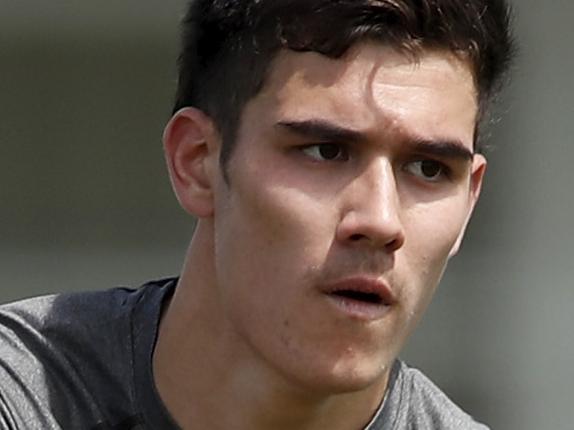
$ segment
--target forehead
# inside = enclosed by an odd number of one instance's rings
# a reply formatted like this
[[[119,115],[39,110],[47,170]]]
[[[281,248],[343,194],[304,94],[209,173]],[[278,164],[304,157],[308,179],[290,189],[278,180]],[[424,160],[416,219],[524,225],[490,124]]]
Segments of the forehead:
[[[340,59],[331,59],[316,53],[297,53],[290,51],[282,51],[273,62],[267,81],[261,93],[252,100],[258,107],[257,116],[261,122],[265,116],[272,120],[304,120],[315,118],[333,122],[339,125],[375,135],[397,132],[427,138],[450,138],[459,140],[472,147],[477,113],[477,94],[470,64],[447,50],[425,50],[415,59],[399,52],[390,47],[372,43],[365,43],[356,46]]]

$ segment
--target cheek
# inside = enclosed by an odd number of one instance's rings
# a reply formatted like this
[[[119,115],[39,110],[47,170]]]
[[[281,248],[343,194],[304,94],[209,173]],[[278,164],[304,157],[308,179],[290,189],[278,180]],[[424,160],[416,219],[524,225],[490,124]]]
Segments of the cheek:
[[[257,345],[269,352],[283,348],[297,349],[296,337],[305,337],[307,327],[301,327],[301,314],[312,314],[312,310],[308,310],[306,302],[315,271],[321,267],[329,248],[329,240],[319,240],[328,231],[315,221],[324,219],[313,200],[295,191],[253,184],[240,187],[235,183],[225,211],[217,215],[215,230],[218,234],[215,239],[217,284],[223,307],[235,330],[252,345]]]
[[[308,276],[308,271],[320,266],[329,249],[328,229],[325,214],[316,200],[307,195],[292,188],[274,186],[270,175],[248,175],[249,178],[267,177],[265,184],[253,180],[242,182],[238,178],[233,182],[225,203],[218,205],[224,209],[220,212],[216,211],[216,259],[218,282],[222,288],[233,289],[233,294],[241,295],[240,300],[263,301],[274,295],[281,295],[282,299],[289,300],[289,295],[295,292],[294,288],[295,284]],[[253,296],[252,291],[257,291],[257,298]]]
[[[405,281],[405,288],[409,288],[409,296],[413,299],[421,302],[420,306],[425,307],[429,301],[442,275],[448,260],[448,256],[458,237],[466,218],[466,207],[462,199],[453,198],[414,207],[409,212],[405,223],[406,233],[406,241],[400,261],[407,268],[402,272],[413,278]]]
[[[250,243],[254,246],[261,246],[274,252],[268,254],[270,258],[279,253],[284,257],[290,256],[294,257],[309,253],[320,253],[318,246],[322,245],[328,249],[331,234],[334,230],[331,222],[333,217],[329,217],[328,208],[320,199],[300,188],[284,185],[285,180],[274,181],[270,172],[259,175],[250,175],[255,178],[265,177],[265,184],[251,182],[237,190],[232,203],[241,219],[241,225],[236,226],[242,230],[246,236],[251,236]]]
[[[427,203],[414,205],[406,213],[407,222],[405,222],[407,239],[411,249],[416,248],[429,264],[436,260],[441,261],[445,260],[463,228],[469,210],[466,195],[460,194]]]

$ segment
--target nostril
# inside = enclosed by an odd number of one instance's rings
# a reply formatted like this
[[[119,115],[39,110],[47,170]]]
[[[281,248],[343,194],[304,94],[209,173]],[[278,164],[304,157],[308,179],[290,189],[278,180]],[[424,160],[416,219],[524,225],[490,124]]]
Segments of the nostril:
[[[349,237],[349,240],[354,242],[359,241],[366,238],[364,235],[360,234],[354,234]]]
[[[392,252],[397,250],[402,247],[402,246],[404,242],[404,238],[402,236],[397,238],[396,238],[386,244],[386,248],[390,251]]]
[[[380,243],[376,246],[382,246],[388,252],[394,252],[401,248],[404,242],[404,237],[400,236],[390,240],[386,243]],[[376,244],[366,235],[357,233],[349,236],[348,239],[349,243],[358,243],[362,242]]]
[[[381,245],[385,247],[388,251],[393,252],[401,248],[404,242],[404,238],[401,236],[393,239],[386,243]],[[367,235],[357,233],[349,236],[348,238],[349,242],[355,242],[353,243],[364,241],[372,242]]]

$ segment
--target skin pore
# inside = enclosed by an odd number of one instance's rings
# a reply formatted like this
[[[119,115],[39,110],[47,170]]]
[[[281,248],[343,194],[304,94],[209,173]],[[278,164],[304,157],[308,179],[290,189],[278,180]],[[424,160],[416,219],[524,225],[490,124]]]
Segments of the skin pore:
[[[475,84],[468,63],[444,50],[426,50],[416,62],[391,48],[373,43],[355,45],[342,59],[335,60],[313,53],[280,52],[262,91],[245,106],[226,182],[219,165],[220,137],[212,121],[200,111],[189,107],[175,114],[166,130],[164,141],[172,183],[182,207],[199,218],[176,292],[162,319],[153,361],[155,383],[167,408],[183,429],[354,429],[366,426],[384,396],[390,367],[430,301],[450,256],[456,253],[479,192],[486,163],[483,157],[472,153],[477,108]],[[327,293],[341,285],[374,285],[387,293],[389,304],[371,313],[359,311]]]

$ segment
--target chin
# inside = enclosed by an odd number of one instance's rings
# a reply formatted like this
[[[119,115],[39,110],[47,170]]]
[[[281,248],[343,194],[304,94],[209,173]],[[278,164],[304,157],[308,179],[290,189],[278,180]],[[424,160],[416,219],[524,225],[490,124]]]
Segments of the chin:
[[[306,390],[322,395],[346,394],[365,390],[375,385],[383,383],[387,377],[391,365],[372,364],[370,365],[364,362],[357,364],[349,364],[343,365],[339,363],[332,368],[322,369],[315,368],[311,373],[307,372],[302,379],[298,378]]]
[[[342,377],[335,380],[327,381],[317,390],[325,394],[338,395],[352,393],[366,390],[371,387],[385,380],[384,375],[378,375],[375,377],[356,377],[356,375],[349,375]]]

